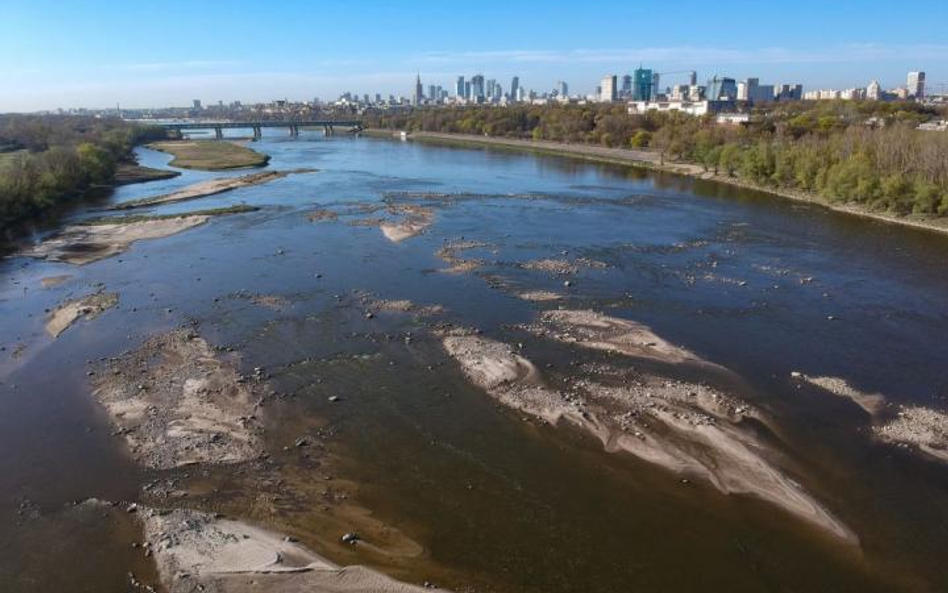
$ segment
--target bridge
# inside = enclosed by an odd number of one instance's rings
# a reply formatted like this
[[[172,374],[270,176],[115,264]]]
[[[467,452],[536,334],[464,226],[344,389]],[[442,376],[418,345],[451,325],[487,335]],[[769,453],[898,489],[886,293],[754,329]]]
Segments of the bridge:
[[[254,139],[262,138],[262,128],[287,128],[291,137],[298,137],[300,127],[309,127],[322,128],[327,136],[335,135],[335,127],[348,128],[349,133],[359,133],[363,128],[361,120],[309,120],[305,121],[268,121],[220,122],[187,122],[165,123],[156,124],[167,130],[180,134],[186,130],[214,130],[216,139],[223,139],[223,129],[252,129]]]

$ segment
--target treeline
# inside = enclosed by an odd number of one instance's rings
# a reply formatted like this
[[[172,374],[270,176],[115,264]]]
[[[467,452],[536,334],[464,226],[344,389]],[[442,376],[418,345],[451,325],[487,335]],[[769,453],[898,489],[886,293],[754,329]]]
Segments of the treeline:
[[[944,114],[911,102],[892,103],[839,101],[814,103],[802,102],[781,104],[753,114],[752,122],[745,126],[718,125],[713,116],[694,117],[675,112],[629,115],[623,105],[562,105],[426,109],[396,114],[377,113],[367,116],[368,127],[481,135],[587,144],[633,149],[647,149],[659,152],[663,159],[698,164],[708,171],[737,178],[764,187],[811,193],[833,202],[848,202],[897,214],[948,215],[948,134],[916,130],[918,124]]]
[[[160,128],[130,124],[117,118],[100,118],[64,116],[0,115],[0,229],[82,195],[92,186],[112,184],[118,163],[131,160],[131,150],[135,145],[152,140],[164,138],[165,132]]]

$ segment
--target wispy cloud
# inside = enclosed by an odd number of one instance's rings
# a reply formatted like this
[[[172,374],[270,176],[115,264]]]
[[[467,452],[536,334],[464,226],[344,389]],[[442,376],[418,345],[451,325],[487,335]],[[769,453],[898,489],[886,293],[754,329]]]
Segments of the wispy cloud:
[[[238,66],[243,63],[239,61],[229,60],[186,60],[188,61],[166,62],[121,63],[104,66],[104,68],[143,72],[153,72],[173,70],[213,69]]]
[[[461,64],[468,65],[501,63],[542,64],[602,64],[648,62],[694,64],[700,65],[825,63],[869,62],[884,60],[920,60],[943,59],[948,53],[948,45],[934,44],[890,45],[864,43],[833,45],[810,49],[775,47],[744,49],[722,47],[682,46],[600,49],[551,50],[519,49],[492,51],[446,52],[427,52],[417,57],[418,61],[428,64]]]

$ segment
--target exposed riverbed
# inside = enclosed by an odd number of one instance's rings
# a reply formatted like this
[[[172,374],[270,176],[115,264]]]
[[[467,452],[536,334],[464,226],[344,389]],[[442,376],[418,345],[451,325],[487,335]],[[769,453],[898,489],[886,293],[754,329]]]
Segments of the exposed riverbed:
[[[255,581],[277,590],[345,590],[353,581],[393,592],[426,585],[459,591],[937,591],[948,587],[940,560],[948,543],[948,400],[948,270],[948,236],[876,222],[717,183],[556,157],[303,133],[298,140],[269,135],[252,147],[271,156],[270,171],[301,172],[245,184],[241,172],[184,171],[176,178],[120,187],[108,200],[77,209],[56,229],[36,235],[0,263],[0,505],[9,527],[0,531],[0,591],[117,591],[206,586],[237,593]],[[136,233],[121,240],[94,229],[105,208],[122,208]],[[171,156],[142,148],[140,164],[165,169]],[[227,187],[227,192],[191,192],[194,188]]]

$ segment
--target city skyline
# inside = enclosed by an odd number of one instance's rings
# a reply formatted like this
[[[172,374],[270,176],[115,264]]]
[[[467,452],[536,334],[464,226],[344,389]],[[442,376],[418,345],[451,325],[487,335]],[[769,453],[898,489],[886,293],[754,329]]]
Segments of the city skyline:
[[[926,70],[930,92],[941,92],[948,81],[948,45],[934,43],[948,8],[937,2],[921,2],[910,16],[882,2],[843,3],[822,9],[819,22],[809,23],[805,1],[779,14],[781,28],[771,27],[778,9],[738,1],[726,15],[701,11],[699,2],[677,3],[674,9],[656,1],[628,5],[603,1],[576,16],[552,15],[541,3],[525,2],[513,7],[488,1],[459,9],[436,7],[398,9],[379,4],[371,8],[380,18],[362,19],[352,30],[322,21],[346,22],[346,8],[292,3],[280,11],[295,14],[288,22],[268,21],[266,10],[249,4],[227,11],[175,1],[158,7],[136,8],[105,1],[93,2],[93,10],[48,2],[12,1],[0,26],[0,67],[8,76],[0,91],[0,111],[29,111],[67,107],[149,107],[190,104],[191,100],[261,102],[285,97],[291,100],[331,99],[345,92],[412,96],[411,83],[419,73],[425,83],[453,91],[457,76],[487,73],[507,86],[515,75],[525,89],[550,90],[564,80],[574,94],[592,94],[604,75],[625,75],[642,63],[657,71],[697,70],[702,81],[716,75],[803,83],[807,89],[863,87],[878,79],[884,88],[904,85],[906,71]],[[600,19],[607,14],[609,23],[623,23],[632,34],[607,35]],[[456,35],[456,24],[462,22],[465,30],[491,30],[490,36]],[[492,39],[516,40],[494,46]],[[152,28],[162,31],[160,35],[144,34]],[[898,33],[911,28],[912,36]]]

